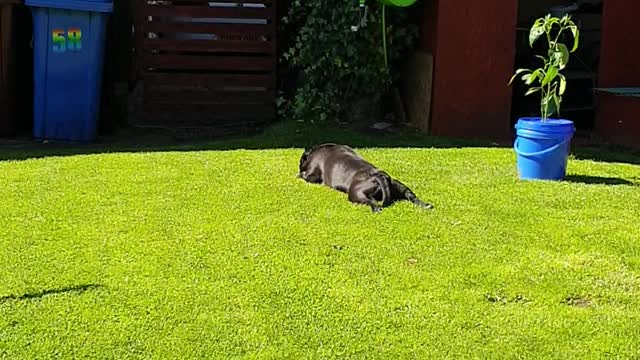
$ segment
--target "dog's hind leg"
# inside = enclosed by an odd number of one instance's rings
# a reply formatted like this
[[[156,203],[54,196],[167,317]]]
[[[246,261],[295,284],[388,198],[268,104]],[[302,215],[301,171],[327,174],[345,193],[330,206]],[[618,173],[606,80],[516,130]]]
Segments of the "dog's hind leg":
[[[421,200],[414,194],[412,190],[405,185],[399,181],[395,179],[391,179],[391,187],[392,197],[396,200],[406,200],[416,205],[426,209],[432,209],[433,205],[426,203]]]
[[[391,178],[386,173],[382,172],[378,172],[377,174],[373,174],[372,177],[373,181],[377,184],[378,189],[381,196],[382,206],[385,207],[390,206],[393,202],[393,197],[391,191]],[[370,197],[376,193],[376,189],[370,189]]]
[[[360,183],[357,185],[351,187],[348,191],[348,197],[350,202],[358,204],[369,205],[372,211],[376,213],[382,211],[382,207],[378,205],[378,202],[372,197],[375,192],[377,184]]]

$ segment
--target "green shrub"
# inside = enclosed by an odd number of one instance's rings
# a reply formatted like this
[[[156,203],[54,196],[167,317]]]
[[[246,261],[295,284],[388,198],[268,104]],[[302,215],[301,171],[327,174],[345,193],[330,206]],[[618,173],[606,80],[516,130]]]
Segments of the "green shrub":
[[[359,16],[356,2],[340,0],[293,0],[282,19],[284,24],[294,31],[291,47],[284,52],[284,61],[304,74],[304,79],[292,97],[288,99],[279,99],[280,111],[298,120],[322,121],[341,117],[348,113],[350,107],[358,99],[366,98],[378,102],[398,76],[397,67],[393,66],[411,49],[417,34],[416,27],[407,21],[408,8],[386,8],[387,44],[391,72],[385,67],[382,40],[381,17],[382,5],[375,3],[369,3],[367,25],[354,32],[350,27],[358,22]]]

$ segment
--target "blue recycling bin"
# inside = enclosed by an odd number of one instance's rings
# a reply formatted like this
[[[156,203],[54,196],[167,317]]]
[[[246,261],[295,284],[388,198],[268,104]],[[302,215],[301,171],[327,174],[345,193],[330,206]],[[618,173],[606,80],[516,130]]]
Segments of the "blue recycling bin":
[[[34,37],[34,121],[33,137],[37,140],[47,140],[77,142],[92,142],[96,138],[100,103],[106,32],[106,25],[109,14],[114,10],[112,1],[86,0],[26,0],[25,4],[30,7],[33,15]]]

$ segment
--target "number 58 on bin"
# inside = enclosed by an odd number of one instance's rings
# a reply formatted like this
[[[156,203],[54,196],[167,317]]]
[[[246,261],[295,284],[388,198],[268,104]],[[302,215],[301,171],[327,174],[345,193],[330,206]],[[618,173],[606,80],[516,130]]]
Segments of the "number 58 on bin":
[[[78,51],[82,50],[82,33],[81,29],[77,28],[70,28],[67,30],[59,29],[55,29],[52,31],[53,47],[53,52],[62,53],[67,51]]]

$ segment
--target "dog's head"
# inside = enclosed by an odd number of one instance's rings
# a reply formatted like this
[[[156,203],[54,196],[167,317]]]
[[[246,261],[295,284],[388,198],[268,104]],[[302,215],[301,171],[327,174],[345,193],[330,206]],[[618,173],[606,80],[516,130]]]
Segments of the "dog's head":
[[[301,175],[307,168],[310,161],[310,156],[314,149],[313,147],[307,147],[304,152],[300,158],[299,165],[299,172],[298,176],[300,177],[300,173]]]

